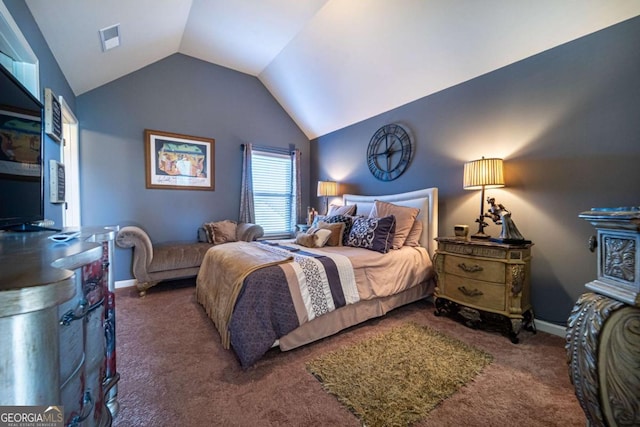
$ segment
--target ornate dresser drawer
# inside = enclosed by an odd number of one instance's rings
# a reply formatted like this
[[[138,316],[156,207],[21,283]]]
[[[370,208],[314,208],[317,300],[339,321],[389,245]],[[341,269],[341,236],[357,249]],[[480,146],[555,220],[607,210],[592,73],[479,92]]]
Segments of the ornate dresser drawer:
[[[439,290],[444,294],[459,303],[482,309],[489,309],[499,311],[504,311],[506,298],[503,284],[493,283],[464,278],[459,276],[451,275]]]
[[[445,256],[444,267],[445,273],[472,279],[500,283],[504,283],[505,277],[505,264],[493,261],[477,259],[472,259],[453,255]]]

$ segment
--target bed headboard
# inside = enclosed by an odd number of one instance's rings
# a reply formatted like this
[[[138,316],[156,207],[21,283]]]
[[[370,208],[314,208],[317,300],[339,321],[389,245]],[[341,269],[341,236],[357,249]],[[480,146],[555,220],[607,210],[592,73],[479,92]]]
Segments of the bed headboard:
[[[357,210],[356,214],[368,216],[375,201],[379,200],[403,206],[419,208],[420,212],[417,219],[422,221],[423,225],[423,231],[420,241],[421,245],[427,249],[432,259],[436,249],[436,242],[433,240],[437,237],[438,229],[438,189],[436,187],[396,194],[376,196],[367,196],[348,194],[343,195],[343,201],[344,205],[357,205]]]

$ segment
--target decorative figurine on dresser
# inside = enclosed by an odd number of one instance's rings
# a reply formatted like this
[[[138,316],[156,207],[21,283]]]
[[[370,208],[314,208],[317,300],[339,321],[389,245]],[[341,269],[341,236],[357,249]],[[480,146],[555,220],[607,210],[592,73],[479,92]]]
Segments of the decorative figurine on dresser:
[[[590,426],[640,426],[640,260],[640,207],[624,207],[620,208],[597,208],[581,213],[579,217],[590,222],[597,229],[597,236],[589,239],[589,249],[597,254],[597,278],[584,286],[591,291],[581,295],[573,308],[567,323],[566,346],[570,377],[578,400],[584,411]]]
[[[461,318],[468,326],[475,327],[496,328],[507,335],[514,344],[519,342],[518,334],[524,328],[536,333],[530,295],[531,252],[532,242],[523,238],[511,217],[511,212],[492,197],[485,199],[490,208],[484,213],[485,188],[496,188],[505,186],[502,158],[482,158],[464,164],[463,189],[468,190],[481,190],[480,214],[475,221],[478,225],[478,232],[468,238],[468,225],[454,225],[455,237],[437,238],[438,246],[434,262],[437,276],[437,284],[434,295],[435,299],[436,315],[448,314]],[[493,238],[483,231],[488,225],[484,218],[490,218],[495,224],[503,226],[499,238]]]
[[[58,411],[63,410],[64,425],[68,427],[97,427],[110,426],[118,411],[117,394],[118,374],[116,370],[115,349],[115,303],[112,269],[114,240],[118,227],[88,227],[55,235],[49,232],[34,232],[26,233],[0,232],[0,353],[0,406],[55,407]]]

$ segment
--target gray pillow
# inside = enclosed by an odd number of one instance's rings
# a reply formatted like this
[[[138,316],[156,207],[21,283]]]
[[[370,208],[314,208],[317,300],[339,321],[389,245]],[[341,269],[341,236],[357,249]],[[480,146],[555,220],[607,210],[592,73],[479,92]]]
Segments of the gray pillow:
[[[350,205],[340,206],[332,204],[333,205],[330,205],[326,216],[328,217],[336,215],[355,215],[357,207],[356,205]]]

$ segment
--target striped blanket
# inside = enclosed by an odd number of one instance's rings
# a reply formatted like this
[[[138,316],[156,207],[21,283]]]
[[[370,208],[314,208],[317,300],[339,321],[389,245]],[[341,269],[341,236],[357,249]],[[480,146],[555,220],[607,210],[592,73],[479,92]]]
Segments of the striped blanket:
[[[298,246],[277,245],[260,242],[233,242],[215,251],[208,252],[197,280],[197,297],[218,328],[224,344],[226,335],[230,337],[230,343],[244,368],[251,366],[268,351],[276,340],[304,323],[347,304],[358,302],[360,298],[355,282],[353,266],[345,255],[321,253],[312,249],[301,250]],[[219,282],[225,275],[206,273],[216,271],[225,259],[240,257],[248,251],[263,253],[260,257],[270,261],[264,267],[252,268],[251,273],[240,275],[241,283],[238,288]],[[222,309],[211,306],[211,293],[217,294],[216,299],[233,303],[233,312],[228,319],[219,320]],[[228,330],[221,330],[220,325],[228,326]],[[228,295],[218,296],[224,289]]]
[[[347,257],[337,254],[318,253],[310,249],[301,250],[297,247],[264,244],[264,249],[284,256],[289,255],[293,256],[293,262],[292,267],[296,274],[298,286],[304,306],[307,321],[313,320],[314,318],[327,313],[347,304],[352,304],[360,300],[351,263]]]

